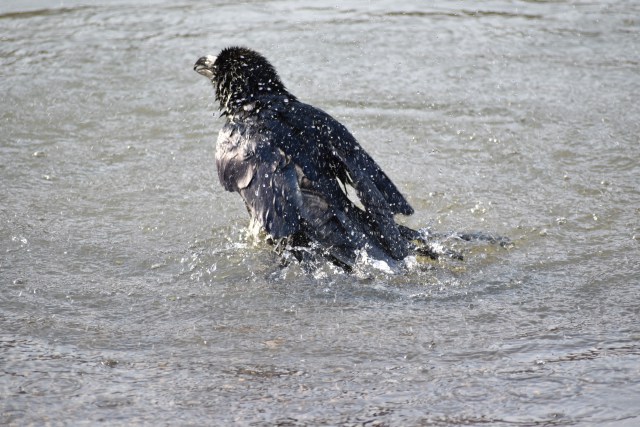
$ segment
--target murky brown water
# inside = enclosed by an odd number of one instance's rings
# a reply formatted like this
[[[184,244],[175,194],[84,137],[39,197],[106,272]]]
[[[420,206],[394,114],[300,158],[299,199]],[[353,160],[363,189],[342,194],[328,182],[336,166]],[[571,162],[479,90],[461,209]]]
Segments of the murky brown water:
[[[578,2],[340,2],[156,2],[3,1],[0,15],[0,425],[84,424],[395,425],[635,425],[640,422],[640,102],[640,6],[634,1]],[[231,44],[247,45],[271,59],[289,89],[301,99],[325,109],[346,124],[401,188],[418,213],[404,222],[437,230],[484,230],[511,236],[513,249],[458,244],[467,260],[424,264],[394,276],[373,269],[349,276],[327,267],[310,274],[296,265],[282,269],[268,247],[245,241],[246,212],[239,197],[219,187],[212,158],[219,120],[214,117],[212,88],[191,69],[196,58]]]

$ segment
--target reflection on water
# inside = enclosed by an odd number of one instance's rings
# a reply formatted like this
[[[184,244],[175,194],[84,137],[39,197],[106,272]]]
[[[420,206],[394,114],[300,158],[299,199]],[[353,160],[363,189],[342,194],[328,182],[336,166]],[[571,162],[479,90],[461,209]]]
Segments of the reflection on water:
[[[0,108],[0,284],[0,425],[63,423],[187,424],[350,425],[479,425],[634,425],[638,422],[639,370],[639,162],[638,52],[640,8],[634,2],[620,0],[594,4],[557,2],[393,3],[218,2],[57,2],[36,1],[4,2],[0,7],[0,51],[2,104]],[[404,223],[443,232],[481,230],[511,237],[513,248],[451,241],[466,260],[419,261],[398,275],[366,267],[351,276],[327,264],[312,271],[294,263],[284,266],[268,247],[245,238],[247,215],[241,201],[218,186],[213,157],[215,135],[222,122],[214,116],[213,90],[191,70],[196,58],[231,44],[248,45],[272,60],[292,93],[343,121],[407,196],[417,212]]]

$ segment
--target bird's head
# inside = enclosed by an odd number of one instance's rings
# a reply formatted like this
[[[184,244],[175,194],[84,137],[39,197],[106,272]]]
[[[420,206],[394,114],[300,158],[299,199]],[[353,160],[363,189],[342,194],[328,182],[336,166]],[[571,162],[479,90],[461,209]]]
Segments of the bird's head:
[[[208,55],[197,59],[199,60],[195,63],[194,70],[195,71],[213,81],[215,76],[215,64],[217,57],[212,55]]]
[[[227,114],[233,114],[244,106],[266,95],[289,95],[272,65],[259,53],[247,48],[239,47],[224,48],[217,56],[210,55],[199,58],[194,67],[195,71],[211,80],[216,92],[216,98],[220,103],[220,110]]]

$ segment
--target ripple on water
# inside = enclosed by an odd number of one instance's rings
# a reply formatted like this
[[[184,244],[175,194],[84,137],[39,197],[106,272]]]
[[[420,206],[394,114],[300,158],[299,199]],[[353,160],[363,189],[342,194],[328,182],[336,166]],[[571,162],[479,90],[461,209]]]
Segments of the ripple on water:
[[[77,376],[70,373],[52,373],[32,372],[29,376],[31,379],[18,383],[19,393],[25,393],[34,396],[65,396],[70,395],[82,387],[82,382]]]

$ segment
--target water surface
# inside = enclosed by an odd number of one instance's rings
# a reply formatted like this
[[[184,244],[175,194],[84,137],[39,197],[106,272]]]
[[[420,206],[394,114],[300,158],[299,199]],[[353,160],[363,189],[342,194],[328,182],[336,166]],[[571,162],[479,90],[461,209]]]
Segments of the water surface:
[[[0,425],[48,424],[391,425],[636,425],[640,420],[640,251],[640,103],[640,7],[634,1],[576,2],[495,1],[473,2],[301,2],[5,1],[0,7],[0,369]],[[219,187],[213,159],[218,120],[211,85],[191,70],[196,58],[233,44],[250,46],[268,56],[293,94],[342,120],[396,183],[417,211],[404,224],[442,231],[484,230],[512,237],[513,248],[450,243],[465,252],[466,260],[423,263],[394,275],[368,268],[349,276],[327,265],[311,273],[296,265],[283,268],[268,247],[246,239],[247,214],[239,197]]]

